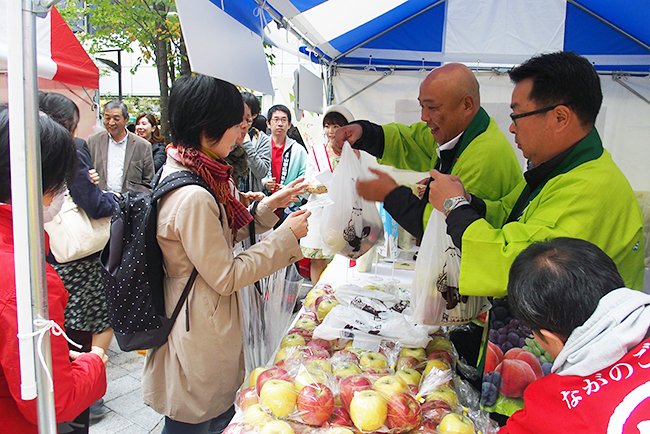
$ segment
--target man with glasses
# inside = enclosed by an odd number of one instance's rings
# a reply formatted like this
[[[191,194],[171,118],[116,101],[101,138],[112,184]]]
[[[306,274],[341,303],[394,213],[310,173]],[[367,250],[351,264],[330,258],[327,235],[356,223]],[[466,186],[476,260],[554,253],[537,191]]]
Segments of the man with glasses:
[[[508,73],[515,86],[511,97],[512,119],[510,130],[523,154],[529,161],[529,169],[518,187],[499,201],[483,200],[467,193],[458,179],[433,171],[429,199],[433,206],[447,214],[447,232],[462,251],[459,291],[464,295],[485,295],[499,297],[506,296],[509,268],[516,256],[533,242],[562,236],[585,239],[597,245],[613,259],[627,287],[640,290],[643,283],[643,262],[644,248],[642,213],[629,183],[603,146],[594,124],[602,103],[600,78],[588,60],[571,52],[557,52],[535,56]]]
[[[263,181],[265,189],[265,193],[271,194],[296,179],[304,176],[307,158],[307,152],[299,143],[287,136],[287,132],[291,126],[291,114],[288,108],[283,105],[275,105],[268,110],[268,119],[267,123],[271,132],[271,142],[272,146],[271,155],[271,166],[268,175]],[[279,224],[284,220],[284,209],[276,210],[280,219]],[[294,204],[299,206],[299,203]]]
[[[521,180],[521,170],[513,149],[494,121],[480,105],[479,83],[471,70],[462,64],[452,63],[434,69],[424,80],[420,86],[418,100],[421,107],[421,122],[409,126],[400,124],[377,125],[367,121],[357,121],[340,128],[337,132],[334,149],[339,154],[344,141],[348,140],[353,148],[363,150],[375,156],[380,164],[422,172],[435,168],[442,173],[458,176],[472,193],[483,199],[496,200],[508,194]],[[361,196],[368,200],[384,202],[384,207],[399,224],[415,237],[421,240],[432,209],[427,199],[427,190],[421,200],[408,187],[400,186],[386,173],[374,170],[377,179],[357,182],[357,190]]]

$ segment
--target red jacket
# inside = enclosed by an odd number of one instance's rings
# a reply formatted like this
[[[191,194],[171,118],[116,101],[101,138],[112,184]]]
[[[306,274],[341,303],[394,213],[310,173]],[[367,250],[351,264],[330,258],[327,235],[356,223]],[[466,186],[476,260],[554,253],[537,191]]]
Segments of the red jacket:
[[[498,434],[586,433],[635,434],[646,432],[650,426],[650,338],[639,344],[615,364],[587,377],[550,374],[530,384],[524,392],[524,409],[515,412]]]
[[[10,433],[37,433],[36,399],[25,401],[21,399],[20,388],[21,383],[17,331],[17,320],[12,221],[11,207],[7,205],[0,205],[0,292],[0,431]],[[69,356],[68,345],[64,337],[51,335],[52,368],[54,381],[54,397],[57,422],[70,421],[105,394],[106,388],[106,376],[105,367],[100,357],[89,353],[80,355],[76,360],[71,362]],[[49,310],[49,317],[63,328],[64,320],[64,310],[69,296],[55,270],[47,263],[46,270]]]

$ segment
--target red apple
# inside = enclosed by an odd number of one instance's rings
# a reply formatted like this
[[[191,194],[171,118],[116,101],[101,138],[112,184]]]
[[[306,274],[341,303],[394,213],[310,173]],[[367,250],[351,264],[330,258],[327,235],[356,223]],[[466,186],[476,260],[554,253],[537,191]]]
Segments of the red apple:
[[[274,379],[278,379],[287,381],[292,382],[291,376],[283,369],[275,367],[276,368],[271,368],[259,374],[256,384],[256,391],[259,397],[262,388],[265,383],[269,380]]]
[[[343,407],[339,406],[334,406],[332,413],[327,421],[324,422],[323,427],[330,426],[328,427],[335,426],[343,426],[345,427],[352,426],[352,422],[348,413]]]
[[[427,360],[433,360],[437,359],[442,360],[449,364],[451,367],[453,364],[453,359],[450,353],[444,350],[432,350],[427,357]]]
[[[297,408],[302,419],[307,423],[311,425],[319,425],[329,419],[334,407],[334,397],[330,389],[323,384],[317,383],[307,385],[299,392],[296,404]]]
[[[331,352],[331,343],[328,341],[324,339],[319,338],[315,338],[308,342],[307,346],[312,347],[321,348],[327,351],[328,353]]]
[[[318,359],[326,360],[330,358],[329,352],[321,348],[314,346],[310,346],[312,347],[307,347],[302,350],[302,357],[304,361],[308,361]]]
[[[414,397],[407,393],[403,392],[391,395],[387,401],[387,411],[386,426],[395,432],[404,432],[409,431],[419,426],[421,417],[420,412],[420,405]]]
[[[372,382],[366,377],[362,375],[353,375],[342,380],[340,384],[340,390],[339,395],[344,408],[349,412],[350,403],[355,394],[360,391],[372,389]]]
[[[437,400],[433,400],[429,401],[426,401],[422,404],[421,409],[422,424],[431,429],[436,429],[438,425],[444,416],[452,411],[451,406],[447,403],[443,401]]]
[[[254,404],[257,404],[259,401],[256,389],[256,387],[250,387],[243,390],[239,393],[237,400],[238,406],[243,410]]]
[[[400,356],[397,360],[395,368],[396,370],[407,369],[418,369],[422,370],[421,364],[419,359],[413,356]]]
[[[331,362],[334,367],[339,363],[344,362],[350,362],[354,363],[358,365],[359,364],[359,360],[358,356],[354,353],[348,350],[341,350],[334,352],[331,358]]]
[[[312,332],[304,328],[300,327],[294,327],[287,332],[287,335],[292,334],[296,334],[301,335],[307,344],[311,339],[312,337]]]

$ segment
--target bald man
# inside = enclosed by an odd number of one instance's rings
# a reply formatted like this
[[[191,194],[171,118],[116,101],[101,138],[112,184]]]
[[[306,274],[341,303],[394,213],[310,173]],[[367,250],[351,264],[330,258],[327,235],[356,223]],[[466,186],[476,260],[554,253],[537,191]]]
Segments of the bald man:
[[[435,69],[425,79],[420,86],[418,101],[421,107],[421,122],[409,126],[400,124],[377,125],[367,121],[356,121],[337,130],[334,152],[340,152],[344,140],[350,141],[353,148],[363,150],[376,157],[380,164],[421,172],[435,169],[442,173],[458,176],[469,192],[483,199],[497,200],[509,193],[522,180],[522,173],[513,149],[494,121],[480,105],[479,84],[471,70],[462,64],[451,63]],[[425,227],[433,208],[428,202],[428,186],[422,199],[418,198],[409,187],[400,186],[385,172],[373,170],[377,179],[357,182],[357,190],[361,196],[368,200],[384,202],[384,207],[399,224],[418,239],[422,239]],[[463,196],[449,200],[447,213],[460,204],[467,203]]]

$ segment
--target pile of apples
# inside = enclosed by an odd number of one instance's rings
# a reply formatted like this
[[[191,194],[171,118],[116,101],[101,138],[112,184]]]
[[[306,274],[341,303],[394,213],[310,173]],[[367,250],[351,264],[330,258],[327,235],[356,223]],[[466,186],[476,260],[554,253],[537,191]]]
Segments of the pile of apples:
[[[241,434],[252,431],[263,434],[302,434],[309,430],[317,429],[326,434],[348,434],[378,432],[429,434],[475,434],[474,423],[463,414],[455,388],[453,369],[458,356],[451,342],[443,335],[434,335],[426,348],[403,348],[398,344],[384,341],[378,352],[360,350],[353,347],[351,341],[343,339],[329,341],[312,337],[313,331],[335,304],[325,302],[333,298],[327,288],[320,287],[308,294],[303,312],[291,330],[284,336],[273,366],[255,368],[248,380],[248,388],[239,391],[236,404],[243,413],[243,422],[230,424],[227,434]]]

